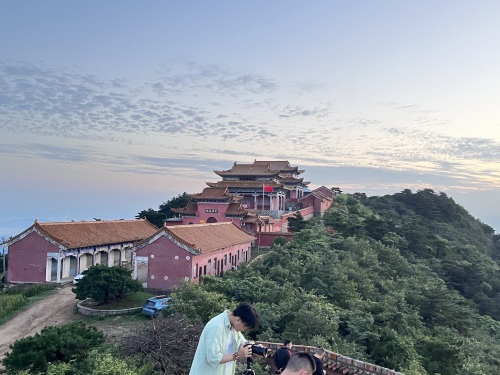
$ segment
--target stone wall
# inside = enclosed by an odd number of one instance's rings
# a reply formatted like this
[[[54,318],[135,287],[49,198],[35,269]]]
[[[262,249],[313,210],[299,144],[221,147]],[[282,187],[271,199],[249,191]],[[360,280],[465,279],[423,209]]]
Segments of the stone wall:
[[[327,351],[323,361],[324,367],[328,374],[339,374],[348,375],[352,374],[363,375],[405,375],[396,371],[372,364],[354,359],[331,351]],[[264,346],[271,350],[271,357],[275,351],[281,347],[282,343],[274,343],[257,341],[256,343]],[[297,345],[294,344],[292,348],[292,352],[305,351],[313,354],[316,347]]]

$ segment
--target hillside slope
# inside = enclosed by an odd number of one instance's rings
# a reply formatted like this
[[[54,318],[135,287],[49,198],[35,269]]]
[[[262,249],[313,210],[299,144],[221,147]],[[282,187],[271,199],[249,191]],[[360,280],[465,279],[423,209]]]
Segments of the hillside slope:
[[[427,190],[422,192],[405,191],[391,196],[371,197],[361,194],[337,196],[335,204],[322,220],[312,219],[306,228],[299,232],[293,242],[272,248],[263,260],[233,272],[227,272],[222,278],[206,277],[200,286],[207,299],[222,302],[250,301],[262,312],[263,330],[256,336],[259,340],[279,342],[286,338],[303,345],[322,345],[336,352],[400,371],[408,375],[419,374],[479,374],[496,375],[500,373],[500,350],[499,295],[500,291],[498,235],[489,226],[476,220],[446,195]]]

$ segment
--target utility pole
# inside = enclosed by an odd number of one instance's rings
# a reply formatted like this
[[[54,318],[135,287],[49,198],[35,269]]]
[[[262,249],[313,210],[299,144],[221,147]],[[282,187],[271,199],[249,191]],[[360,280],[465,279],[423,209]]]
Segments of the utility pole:
[[[3,268],[2,268],[4,275],[6,271],[6,266],[5,249],[5,243],[6,239],[3,237],[2,238],[2,264]]]

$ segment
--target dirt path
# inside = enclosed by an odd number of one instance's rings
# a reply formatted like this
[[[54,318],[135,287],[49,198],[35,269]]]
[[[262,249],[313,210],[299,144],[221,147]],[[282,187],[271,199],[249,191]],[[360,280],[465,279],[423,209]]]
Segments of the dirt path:
[[[53,295],[37,302],[11,320],[0,326],[0,360],[5,357],[5,353],[9,351],[9,345],[21,338],[34,335],[36,333],[41,331],[44,327],[52,325],[61,325],[74,320],[80,319],[79,315],[75,312],[75,308],[77,301],[74,294],[71,290],[72,284],[64,286]],[[0,373],[3,367],[0,364]]]

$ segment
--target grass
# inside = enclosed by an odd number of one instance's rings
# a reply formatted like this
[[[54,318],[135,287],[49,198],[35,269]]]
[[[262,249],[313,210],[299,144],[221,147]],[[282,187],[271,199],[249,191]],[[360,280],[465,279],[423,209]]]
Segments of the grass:
[[[115,299],[110,301],[106,304],[100,305],[95,304],[91,302],[84,305],[92,308],[98,310],[115,310],[132,308],[137,307],[141,307],[148,298],[149,298],[155,295],[141,291],[128,293],[121,299]]]
[[[3,304],[7,300],[7,296],[18,295],[22,295],[25,297],[23,303],[16,307],[16,308],[9,311],[5,311],[0,317],[0,326],[11,319],[19,313],[25,310],[35,303],[53,294],[57,291],[57,287],[55,285],[45,284],[35,284],[33,285],[21,285],[7,290],[3,293],[0,294],[0,304]]]

